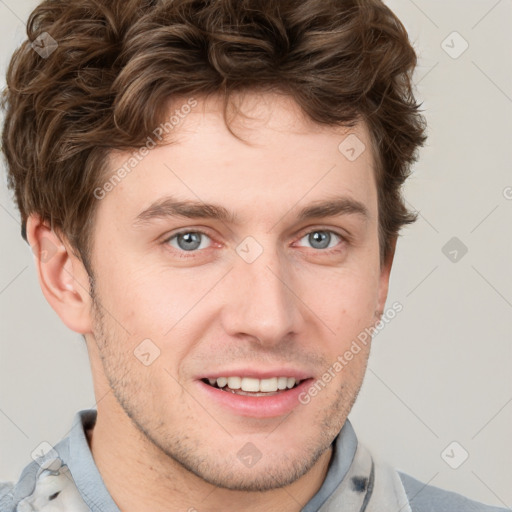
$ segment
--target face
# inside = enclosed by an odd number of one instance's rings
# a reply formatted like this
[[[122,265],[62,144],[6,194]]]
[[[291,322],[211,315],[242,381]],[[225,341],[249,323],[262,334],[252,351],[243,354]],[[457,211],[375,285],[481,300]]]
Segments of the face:
[[[340,371],[335,364],[361,332],[376,322],[375,311],[383,309],[389,272],[379,261],[377,195],[368,133],[362,124],[354,128],[322,127],[304,119],[291,99],[269,95],[245,97],[243,109],[252,119],[237,118],[232,128],[249,143],[233,138],[223,123],[220,101],[213,99],[199,102],[174,131],[175,143],[151,149],[136,167],[99,201],[95,222],[92,260],[95,282],[94,332],[87,335],[95,383],[104,380],[112,389],[123,416],[111,421],[131,420],[152,450],[177,462],[206,481],[220,487],[242,490],[268,490],[293,482],[309,470],[329,446],[342,427],[360,389],[369,353],[368,343]],[[337,148],[350,132],[368,148],[356,159],[348,158]],[[109,161],[111,173],[123,166],[130,154],[116,152]],[[98,416],[119,414],[98,403]],[[314,209],[329,201],[342,208]],[[308,392],[318,380],[323,382],[314,394]],[[330,371],[329,383],[322,376]]]

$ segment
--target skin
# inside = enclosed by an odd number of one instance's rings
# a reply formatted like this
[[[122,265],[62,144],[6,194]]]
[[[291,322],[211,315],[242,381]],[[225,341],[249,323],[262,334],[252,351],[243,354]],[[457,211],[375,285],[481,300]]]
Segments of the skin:
[[[290,414],[264,418],[240,415],[204,397],[197,380],[198,375],[241,365],[262,370],[282,366],[297,368],[317,380],[351,344],[360,332],[376,323],[385,305],[393,256],[381,265],[379,258],[377,194],[370,141],[366,127],[360,123],[352,128],[320,126],[304,118],[295,102],[279,94],[250,94],[244,98],[243,110],[251,119],[238,117],[232,126],[250,145],[233,138],[223,123],[220,103],[215,97],[201,101],[175,130],[176,143],[152,149],[142,162],[99,203],[94,222],[92,261],[95,286],[91,291],[86,270],[65,239],[49,229],[36,215],[31,215],[27,227],[30,245],[39,247],[45,237],[59,248],[47,263],[35,258],[44,295],[67,326],[86,337],[99,415],[94,429],[87,432],[92,454],[109,492],[122,511],[299,511],[323,484],[332,453],[330,445],[342,427],[361,387],[369,354],[369,344],[307,405],[297,404]],[[135,228],[135,217],[157,199],[170,194],[186,199],[220,204],[240,215],[240,225],[210,219],[162,218]],[[369,213],[367,220],[355,214],[297,222],[297,211],[306,204],[343,194],[364,203]],[[200,249],[188,252],[168,238],[181,230],[205,230]],[[357,135],[368,149],[352,163],[337,148],[349,132]],[[250,235],[264,251],[250,264],[236,253],[237,246]],[[137,346],[148,337],[161,353],[148,367],[133,354]],[[350,242],[333,235],[328,249],[318,248],[307,234],[326,230],[349,236]],[[244,466],[236,454],[250,441],[262,456],[253,467]],[[124,163],[129,153],[112,153],[109,167],[112,172]]]

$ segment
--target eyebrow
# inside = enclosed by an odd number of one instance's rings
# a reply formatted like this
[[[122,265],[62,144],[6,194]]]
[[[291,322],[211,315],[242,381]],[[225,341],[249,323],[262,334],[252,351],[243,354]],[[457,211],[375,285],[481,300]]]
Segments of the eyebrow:
[[[146,224],[156,219],[161,219],[179,217],[193,219],[213,219],[229,224],[239,224],[240,220],[236,213],[228,210],[220,205],[189,200],[179,200],[170,195],[154,202],[147,208],[138,214],[133,224],[134,228]],[[331,199],[315,201],[301,209],[296,217],[299,222],[311,219],[347,215],[358,215],[364,220],[368,220],[370,216],[369,211],[363,203],[347,196],[339,196]]]

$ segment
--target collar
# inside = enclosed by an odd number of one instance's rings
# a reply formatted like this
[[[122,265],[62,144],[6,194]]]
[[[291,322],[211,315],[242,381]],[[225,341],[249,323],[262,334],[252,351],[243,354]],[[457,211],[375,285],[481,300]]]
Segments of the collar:
[[[97,409],[87,409],[76,413],[68,435],[46,453],[30,463],[23,471],[18,482],[9,494],[14,507],[7,510],[16,510],[16,504],[21,501],[31,506],[41,506],[48,502],[48,489],[52,489],[51,494],[58,490],[61,494],[58,500],[66,511],[66,504],[72,504],[79,510],[89,510],[93,512],[121,512],[109,493],[97,468],[90,450],[85,430],[95,427],[97,415]],[[342,429],[333,442],[333,451],[326,477],[320,489],[300,512],[313,512],[328,510],[323,505],[336,501],[345,478],[352,469],[358,446],[357,438],[348,418]],[[57,498],[53,503],[57,506]]]
[[[88,443],[85,430],[92,428],[96,422],[97,412],[94,408],[77,412],[73,421],[73,426],[69,434],[69,459],[64,461],[68,466],[78,488],[87,504],[93,512],[120,512],[108,491],[94,462]],[[351,423],[347,419],[342,429],[333,442],[333,452],[326,477],[321,487],[303,509],[302,512],[317,512],[340,485],[348,471],[353,461],[358,443],[356,435]]]

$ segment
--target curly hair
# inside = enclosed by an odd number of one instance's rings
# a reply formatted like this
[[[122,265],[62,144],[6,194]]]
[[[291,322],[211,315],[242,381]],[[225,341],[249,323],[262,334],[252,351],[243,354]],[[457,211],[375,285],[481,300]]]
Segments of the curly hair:
[[[89,271],[94,216],[98,202],[93,192],[103,181],[112,149],[127,150],[141,145],[166,114],[161,105],[188,95],[224,97],[224,121],[232,134],[225,116],[232,93],[248,91],[278,91],[290,96],[310,120],[323,125],[353,126],[358,120],[366,123],[371,137],[378,194],[380,261],[385,261],[402,226],[414,222],[418,215],[406,209],[400,188],[411,172],[411,166],[417,159],[417,148],[424,144],[426,124],[413,93],[412,74],[418,60],[404,27],[394,13],[379,0],[83,0],[79,1],[47,0],[34,9],[27,23],[28,39],[15,51],[9,65],[1,103],[5,113],[1,144],[7,163],[9,188],[13,189],[22,220],[22,235],[26,241],[26,221],[29,214],[36,213],[53,228],[64,234]],[[38,40],[40,46],[53,51],[48,56],[34,50]]]

